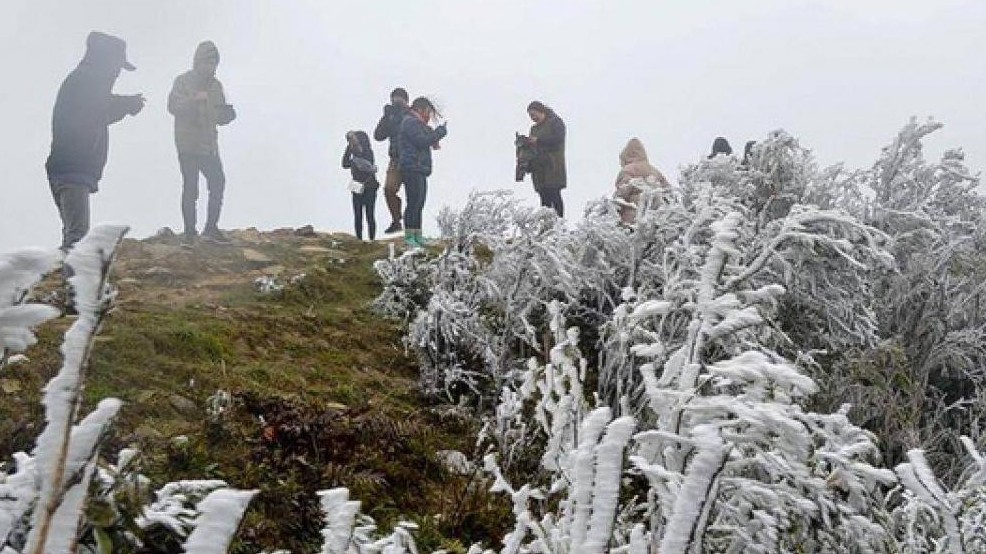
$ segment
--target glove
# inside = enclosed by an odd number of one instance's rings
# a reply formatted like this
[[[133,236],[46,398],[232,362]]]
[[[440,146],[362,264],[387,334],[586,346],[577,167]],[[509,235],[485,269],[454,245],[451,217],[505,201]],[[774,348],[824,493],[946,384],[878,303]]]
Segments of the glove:
[[[127,112],[132,116],[137,115],[143,108],[145,104],[145,99],[142,94],[138,94],[129,97],[130,103]]]
[[[438,126],[435,130],[439,140],[440,140],[447,136],[447,123],[443,123]]]
[[[225,125],[231,122],[236,118],[236,114],[235,110],[232,105],[226,104],[227,105],[222,105],[217,108],[217,123],[220,125]]]

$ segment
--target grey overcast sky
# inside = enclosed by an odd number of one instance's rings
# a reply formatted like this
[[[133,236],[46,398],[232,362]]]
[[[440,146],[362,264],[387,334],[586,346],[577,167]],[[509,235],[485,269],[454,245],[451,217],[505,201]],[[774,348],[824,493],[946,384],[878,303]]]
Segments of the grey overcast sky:
[[[982,0],[745,0],[741,2],[700,0],[496,0],[426,0],[350,2],[319,0],[3,0],[0,10],[0,61],[6,76],[0,91],[0,252],[30,245],[58,245],[60,225],[42,168],[49,147],[51,109],[59,84],[81,59],[87,32],[98,29],[124,38],[137,72],[123,74],[115,87],[118,93],[143,92],[149,101],[143,113],[111,127],[110,159],[99,193],[93,197],[93,222],[123,222],[133,226],[133,236],[144,237],[164,226],[180,229],[180,180],[166,100],[174,77],[189,68],[195,45],[206,38],[216,42],[223,56],[218,75],[240,118],[221,130],[220,140],[228,181],[222,228],[301,226],[310,223],[320,230],[350,230],[352,220],[346,173],[339,167],[347,129],[373,129],[391,88],[398,86],[437,99],[449,122],[449,136],[436,154],[426,210],[426,231],[443,205],[460,205],[472,189],[513,188],[534,204],[530,183],[513,183],[513,133],[530,127],[524,108],[534,98],[553,106],[568,124],[569,187],[565,194],[570,214],[577,215],[586,201],[610,193],[620,150],[631,135],[642,138],[654,163],[674,180],[680,166],[706,154],[715,135],[727,136],[735,148],[782,127],[813,149],[821,162],[868,166],[910,116],[933,116],[947,125],[930,143],[928,153],[936,156],[946,147],[963,146],[973,171],[986,168],[986,3]],[[376,215],[383,226],[389,221],[381,194]],[[386,159],[386,147],[375,142],[377,158]]]

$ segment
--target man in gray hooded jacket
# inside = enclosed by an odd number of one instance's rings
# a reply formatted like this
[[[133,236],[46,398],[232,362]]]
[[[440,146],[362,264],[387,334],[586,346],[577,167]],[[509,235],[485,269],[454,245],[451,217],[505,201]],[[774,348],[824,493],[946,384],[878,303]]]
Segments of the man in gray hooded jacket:
[[[199,44],[195,52],[192,69],[176,78],[168,100],[168,110],[175,118],[175,139],[183,182],[181,206],[184,224],[184,242],[192,243],[197,235],[196,224],[196,208],[199,192],[199,174],[205,175],[209,195],[206,221],[202,234],[203,238],[214,242],[225,243],[229,242],[218,227],[225,186],[225,176],[219,155],[217,126],[231,123],[236,117],[235,110],[226,101],[222,85],[215,75],[219,62],[219,51],[213,42],[207,41]]]

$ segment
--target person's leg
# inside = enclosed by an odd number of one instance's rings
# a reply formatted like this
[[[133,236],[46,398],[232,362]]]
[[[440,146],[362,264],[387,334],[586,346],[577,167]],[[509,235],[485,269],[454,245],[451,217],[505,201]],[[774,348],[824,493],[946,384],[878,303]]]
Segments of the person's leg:
[[[392,220],[391,225],[387,228],[386,233],[393,233],[401,230],[402,208],[402,202],[398,194],[403,180],[395,159],[391,159],[386,172],[384,187],[384,195]]]
[[[424,202],[426,182],[425,175],[418,173],[404,173],[403,178],[407,200],[404,216],[405,233],[407,238],[413,242],[417,232],[421,230],[421,219]]]
[[[553,206],[555,210],[559,217],[564,217],[564,203],[561,194],[561,189],[555,189],[554,191]]]
[[[63,240],[61,249],[66,252],[71,248],[88,233],[90,225],[90,191],[87,186],[79,185],[60,185],[56,189],[59,210],[63,224]]]
[[[199,164],[196,156],[185,154],[179,154],[179,162],[182,179],[182,188],[181,205],[185,237],[190,238],[196,234],[196,206],[198,197]]]
[[[368,236],[370,241],[375,240],[376,225],[375,220],[375,205],[378,186],[370,191],[365,191],[363,197],[363,205],[366,213],[366,217]]]
[[[218,224],[223,203],[226,179],[220,158],[217,156],[203,156],[201,166],[202,172],[207,181],[208,195],[207,220],[203,230],[215,234],[219,231]]]
[[[354,219],[355,236],[361,241],[363,237],[362,232],[362,216],[363,206],[362,195],[354,193],[351,193],[352,199],[352,204]]]
[[[539,197],[541,207],[551,207],[550,192],[546,189],[535,189]]]

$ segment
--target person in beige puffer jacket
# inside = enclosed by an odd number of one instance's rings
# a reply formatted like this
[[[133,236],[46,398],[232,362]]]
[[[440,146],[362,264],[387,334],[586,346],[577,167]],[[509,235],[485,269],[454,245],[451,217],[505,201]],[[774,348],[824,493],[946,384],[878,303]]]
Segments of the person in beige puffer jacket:
[[[191,243],[197,235],[196,228],[196,204],[199,193],[198,186],[200,172],[206,177],[209,194],[206,225],[203,230],[203,238],[216,242],[229,242],[218,227],[226,180],[219,154],[217,126],[228,124],[236,118],[236,112],[227,102],[222,85],[216,77],[216,72],[219,62],[219,52],[215,44],[206,40],[197,46],[193,61],[193,68],[176,78],[168,100],[168,110],[175,118],[175,139],[183,182],[182,197],[182,212],[184,223],[184,242]]]
[[[668,181],[662,173],[649,162],[643,143],[637,138],[631,138],[620,154],[619,158],[621,169],[616,180],[616,190],[615,197],[627,203],[619,207],[621,221],[626,224],[631,224],[635,221],[637,209],[626,204],[636,204],[639,200],[642,191],[633,181],[640,178],[659,188],[666,189],[670,188]]]

